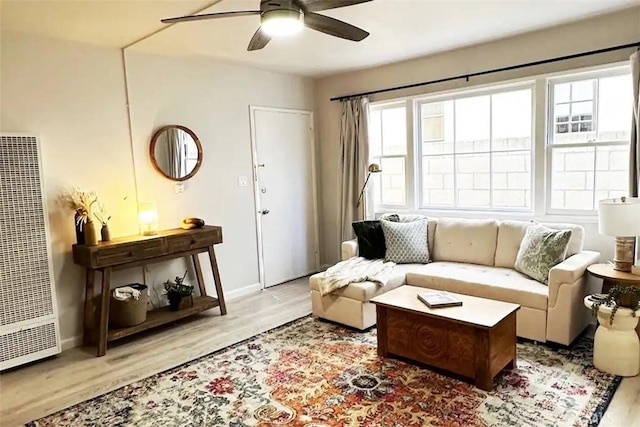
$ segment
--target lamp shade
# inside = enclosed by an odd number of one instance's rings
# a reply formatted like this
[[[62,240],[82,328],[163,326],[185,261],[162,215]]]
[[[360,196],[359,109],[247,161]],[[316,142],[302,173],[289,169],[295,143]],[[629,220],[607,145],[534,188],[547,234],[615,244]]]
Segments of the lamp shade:
[[[140,230],[141,234],[148,236],[155,235],[158,233],[159,224],[158,223],[158,215],[157,208],[155,202],[140,202],[138,210],[139,210],[139,222]]]
[[[607,199],[599,201],[598,206],[598,215],[599,233],[605,235],[611,236],[630,237],[640,235],[640,198],[636,198],[626,197],[627,198]]]

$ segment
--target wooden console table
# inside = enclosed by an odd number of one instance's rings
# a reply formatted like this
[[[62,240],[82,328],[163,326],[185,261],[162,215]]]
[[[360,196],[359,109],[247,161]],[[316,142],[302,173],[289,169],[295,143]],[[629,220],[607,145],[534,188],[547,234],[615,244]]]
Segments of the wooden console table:
[[[200,229],[188,230],[178,229],[164,230],[153,236],[145,236],[137,235],[120,238],[107,242],[100,242],[98,246],[73,245],[73,256],[74,262],[86,268],[86,281],[83,344],[90,345],[97,341],[97,356],[105,355],[108,341],[112,341],[219,306],[222,315],[226,315],[226,307],[214,249],[214,245],[222,243],[222,228],[218,226],[206,226]],[[159,308],[148,312],[146,321],[141,324],[125,328],[109,329],[109,315],[111,275],[112,271],[161,262],[181,257],[191,257],[194,264],[200,295],[194,298],[193,306],[179,311],[170,311],[168,307]],[[217,297],[207,296],[203,274],[198,254],[208,252],[216,289]],[[95,276],[99,270],[102,274],[101,290],[98,295],[94,294]]]

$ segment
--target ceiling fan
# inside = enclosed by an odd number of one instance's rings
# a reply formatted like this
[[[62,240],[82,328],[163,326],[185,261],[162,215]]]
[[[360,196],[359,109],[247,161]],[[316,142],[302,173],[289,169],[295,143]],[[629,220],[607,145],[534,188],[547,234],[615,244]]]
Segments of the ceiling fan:
[[[193,15],[162,19],[162,23],[173,23],[252,15],[260,15],[261,24],[249,43],[247,50],[252,51],[264,48],[273,37],[290,35],[301,31],[304,26],[336,37],[359,42],[368,36],[368,32],[347,23],[315,12],[349,6],[368,2],[373,0],[260,0],[260,10],[225,12]]]

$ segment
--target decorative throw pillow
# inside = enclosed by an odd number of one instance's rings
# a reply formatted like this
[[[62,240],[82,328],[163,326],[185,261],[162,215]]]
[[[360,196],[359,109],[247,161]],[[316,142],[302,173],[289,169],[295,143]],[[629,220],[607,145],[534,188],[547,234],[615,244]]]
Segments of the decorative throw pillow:
[[[381,220],[386,246],[385,260],[397,263],[429,263],[429,258],[428,239],[427,235],[428,227],[428,220],[423,220],[408,222],[392,222],[385,220]]]
[[[369,259],[384,259],[386,249],[384,236],[381,225],[379,220],[369,220],[367,221],[358,221],[352,223],[352,227],[357,238],[359,251],[359,256]],[[387,215],[386,219],[390,221],[398,221],[398,215]]]
[[[548,284],[548,277],[550,269],[564,260],[566,255],[569,241],[571,237],[571,230],[555,230],[540,224],[533,224],[528,226],[524,235],[516,259],[514,269],[544,284]]]

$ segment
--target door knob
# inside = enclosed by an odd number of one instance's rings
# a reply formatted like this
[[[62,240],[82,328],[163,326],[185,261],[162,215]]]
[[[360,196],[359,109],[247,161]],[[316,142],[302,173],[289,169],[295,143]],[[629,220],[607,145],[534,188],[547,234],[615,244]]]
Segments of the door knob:
[[[264,209],[258,212],[262,214],[262,215],[266,215],[270,213],[270,210],[268,209]]]

